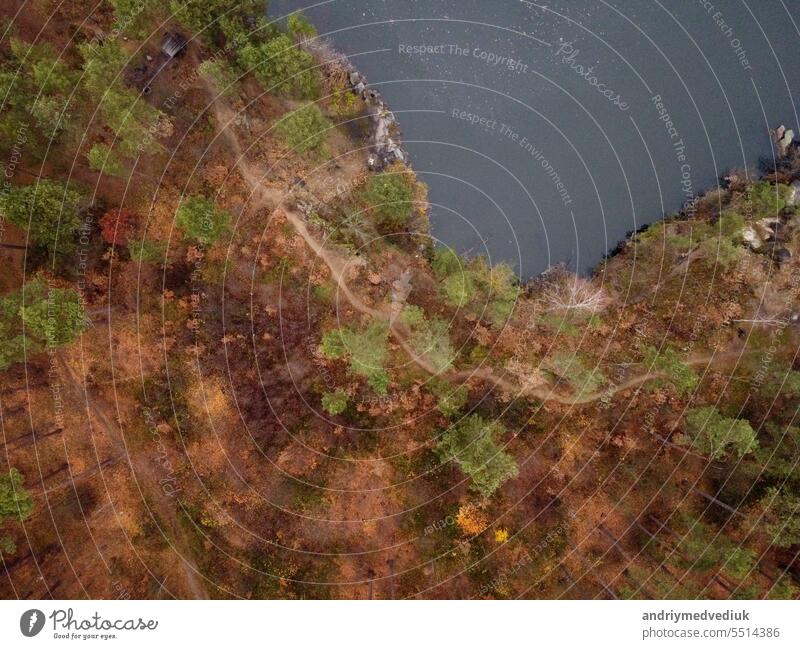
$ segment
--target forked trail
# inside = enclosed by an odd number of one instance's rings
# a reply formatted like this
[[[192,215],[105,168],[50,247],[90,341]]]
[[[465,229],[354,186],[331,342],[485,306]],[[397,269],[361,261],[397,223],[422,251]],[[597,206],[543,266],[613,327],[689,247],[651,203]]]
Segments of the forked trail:
[[[641,385],[652,379],[666,378],[666,374],[658,371],[648,372],[630,378],[621,383],[591,392],[567,395],[556,392],[553,385],[524,386],[499,374],[491,368],[481,367],[455,371],[441,372],[428,360],[413,349],[403,328],[392,315],[389,307],[376,308],[367,304],[348,284],[347,271],[351,261],[341,253],[326,246],[311,233],[304,216],[286,205],[286,192],[267,187],[262,181],[263,175],[258,168],[247,160],[245,151],[233,130],[234,113],[218,96],[213,103],[213,110],[221,135],[229,145],[236,159],[236,168],[251,190],[257,206],[265,207],[283,215],[317,257],[326,265],[341,294],[354,309],[373,318],[387,320],[392,335],[415,364],[428,373],[452,380],[467,381],[475,379],[487,382],[509,393],[569,405],[583,405]],[[738,356],[740,352],[729,351],[698,355],[686,361],[690,366],[701,366]]]

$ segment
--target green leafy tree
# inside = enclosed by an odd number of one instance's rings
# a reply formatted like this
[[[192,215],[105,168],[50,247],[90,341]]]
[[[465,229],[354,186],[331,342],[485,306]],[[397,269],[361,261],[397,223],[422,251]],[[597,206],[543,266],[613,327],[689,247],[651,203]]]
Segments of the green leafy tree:
[[[788,362],[773,361],[765,367],[759,369],[764,372],[764,378],[759,384],[759,393],[770,400],[779,395],[785,397],[796,397],[800,396],[800,371],[793,370]]]
[[[800,427],[780,424],[773,422],[766,422],[759,431],[760,445],[755,448],[748,466],[755,479],[764,478],[772,478],[780,480],[791,479],[800,481],[800,462],[798,462],[800,445]]]
[[[452,305],[460,308],[466,305],[474,299],[477,294],[478,287],[475,272],[470,269],[469,264],[462,260],[453,249],[446,247],[435,250],[431,262],[431,266],[434,273],[441,282],[441,291],[446,301]]]
[[[344,412],[348,404],[348,398],[346,393],[342,390],[338,390],[333,392],[327,392],[323,394],[321,400],[322,406],[329,415],[334,416]]]
[[[463,409],[467,402],[468,398],[468,390],[464,384],[456,387],[437,377],[433,377],[429,383],[429,388],[432,394],[438,398],[437,406],[440,412],[446,417],[453,417],[459,413]]]
[[[755,565],[756,561],[756,557],[753,551],[731,542],[725,539],[719,561],[723,571],[735,579],[741,581],[745,579],[749,576]]]
[[[78,293],[71,289],[49,288],[43,280],[37,278],[25,284],[23,288],[16,292],[0,298],[0,369],[4,369],[13,363],[23,360],[26,354],[39,353],[47,347],[58,347],[74,341],[86,327],[86,315]]]
[[[501,327],[511,315],[520,291],[516,274],[508,264],[502,262],[491,266],[484,258],[480,257],[470,263],[470,269],[477,285],[483,291],[486,302],[484,315],[490,319],[495,327]]]
[[[466,305],[474,299],[476,295],[476,288],[472,273],[465,269],[461,269],[446,277],[442,282],[442,292],[446,300],[452,305],[460,308]]]
[[[85,89],[92,98],[98,99],[109,90],[120,85],[122,74],[128,61],[128,56],[115,41],[107,40],[100,43],[92,41],[79,45],[78,49],[83,60],[83,85]]]
[[[8,474],[0,475],[0,522],[4,520],[11,520],[22,521],[30,517],[33,511],[33,500],[31,496],[22,486],[24,478],[20,472],[15,468],[11,468]]]
[[[138,37],[145,38],[150,35],[154,20],[154,16],[164,3],[159,0],[108,0],[114,9],[116,21],[114,27],[123,33]]]
[[[322,336],[321,351],[327,358],[336,359],[349,358],[349,371],[355,375],[366,377],[368,383],[377,394],[386,394],[388,386],[389,378],[387,373],[383,366],[388,354],[388,325],[384,322],[375,322],[360,331],[355,331],[347,327],[342,327],[328,331]]]
[[[170,132],[172,127],[162,112],[143,101],[136,92],[125,86],[123,80],[123,73],[128,61],[128,56],[119,46],[118,42],[109,40],[99,44],[92,42],[79,46],[79,50],[84,60],[83,86],[93,101],[99,104],[100,112],[106,124],[114,133],[116,137],[115,148],[120,156],[133,158],[141,154],[158,152],[160,148],[158,138]]]
[[[264,2],[259,0],[169,0],[170,13],[174,15],[175,19],[197,32],[203,31],[208,34],[213,35],[216,31],[216,26],[224,19],[230,19],[240,17],[252,17],[257,16],[264,11]]]
[[[771,486],[767,491],[761,501],[761,508],[763,515],[762,527],[767,536],[770,543],[781,548],[788,548],[800,544],[800,497],[786,488],[781,490]]]
[[[704,454],[716,460],[726,458],[732,454],[738,457],[742,457],[756,449],[758,445],[756,435],[748,421],[740,419],[723,417],[714,406],[706,406],[689,410],[685,418],[686,433],[677,437],[679,443],[688,445],[697,451]]]
[[[317,106],[309,104],[291,113],[282,119],[276,126],[276,130],[286,144],[297,153],[304,153],[308,151],[321,151],[325,141],[330,131],[331,123],[321,112]]]
[[[383,172],[370,178],[365,187],[360,193],[360,199],[374,219],[379,228],[389,232],[395,232],[400,231],[406,227],[412,214],[414,194],[414,189],[407,174],[403,172]]]
[[[30,332],[31,337],[51,347],[59,347],[70,343],[75,340],[86,327],[86,315],[78,293],[71,289],[48,289],[47,294],[27,303],[28,293],[25,293],[26,302],[21,308],[19,314],[26,327],[26,333]]]
[[[439,372],[445,371],[452,365],[455,355],[449,336],[449,328],[446,322],[438,318],[428,319],[420,307],[414,306],[407,306],[402,313],[401,321],[410,329],[411,333],[409,342],[418,356],[424,359]]]
[[[774,217],[786,206],[788,196],[790,189],[787,185],[779,184],[772,184],[765,181],[762,181],[751,184],[746,191],[746,200],[750,202],[752,207],[752,211],[757,218],[769,218]]]
[[[264,42],[247,44],[238,52],[238,61],[245,71],[252,72],[261,85],[267,90],[275,92],[284,92],[300,98],[312,99],[317,96],[319,89],[319,75],[315,68],[315,61],[311,54],[299,48],[288,35],[280,34]]]
[[[773,600],[793,600],[797,598],[798,590],[794,584],[791,577],[784,575],[777,580],[773,585],[767,595],[767,598]]]
[[[667,379],[679,393],[684,394],[691,392],[697,386],[699,379],[693,369],[682,360],[678,352],[673,347],[666,347],[660,351],[652,346],[648,346],[645,351],[643,364],[649,371],[667,374]]]
[[[301,12],[297,12],[290,15],[287,19],[287,28],[290,35],[300,41],[313,38],[317,35],[317,31],[304,15]]]
[[[116,89],[104,94],[100,104],[101,112],[109,128],[113,131],[117,138],[115,145],[121,153],[130,158],[134,158],[137,154],[156,153],[161,149],[158,139],[162,133],[169,132],[171,127],[160,111],[140,99],[135,92],[125,89]]]
[[[671,560],[686,569],[690,568],[697,571],[705,571],[718,566],[718,558],[711,540],[711,535],[707,527],[702,522],[686,516],[686,521],[689,526],[676,545],[675,551],[671,556]]]
[[[73,235],[80,226],[79,207],[81,197],[79,193],[56,181],[41,180],[35,184],[15,187],[0,195],[0,216],[20,227],[28,230],[31,239],[49,250],[67,252],[74,247]]]
[[[475,414],[463,419],[443,433],[437,448],[437,452],[441,459],[455,461],[463,472],[472,479],[472,488],[484,497],[489,497],[506,481],[518,475],[518,466],[512,457],[501,449],[496,439],[506,433],[504,428],[500,422],[486,422],[480,415]]]
[[[178,209],[176,216],[176,222],[183,232],[186,238],[209,246],[216,242],[221,235],[228,230],[231,216],[228,212],[217,208],[211,200],[201,196],[194,196],[185,200]]]
[[[0,67],[0,96],[2,100],[2,115],[0,119],[0,132],[6,141],[18,138],[21,131],[37,135],[42,142],[51,142],[69,125],[69,98],[78,78],[76,72],[57,56],[47,43],[30,44],[12,37],[10,44],[10,59]],[[27,129],[31,117],[35,124],[36,129]]]

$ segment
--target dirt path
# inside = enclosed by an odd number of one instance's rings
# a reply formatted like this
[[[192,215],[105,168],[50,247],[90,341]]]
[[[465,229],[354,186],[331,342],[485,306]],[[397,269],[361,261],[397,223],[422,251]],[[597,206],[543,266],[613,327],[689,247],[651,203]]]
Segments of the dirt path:
[[[505,390],[522,395],[531,396],[542,401],[551,401],[568,405],[584,405],[603,398],[607,398],[616,394],[643,384],[651,380],[669,378],[667,373],[659,371],[649,372],[629,378],[621,383],[612,385],[586,394],[564,395],[555,392],[553,387],[537,387],[526,390],[522,388],[517,384],[497,374],[494,370],[486,368],[476,368],[452,373],[447,377],[454,380],[468,380],[472,378],[476,378],[488,381]],[[711,353],[699,355],[686,360],[686,364],[690,366],[701,366],[723,361],[738,357],[741,352],[735,350],[723,352]]]
[[[106,435],[121,455],[128,459],[141,495],[146,501],[146,508],[150,506],[166,529],[176,553],[189,590],[195,599],[210,599],[202,581],[198,578],[199,570],[190,557],[188,540],[176,513],[174,500],[167,496],[159,484],[159,479],[150,463],[142,459],[141,454],[128,452],[120,430],[97,404],[96,399],[90,399],[83,384],[61,354],[58,354],[58,361],[74,397],[85,404],[86,412],[98,422]],[[183,552],[178,552],[177,548],[182,548]]]
[[[468,380],[477,378],[488,382],[509,392],[533,397],[542,401],[551,401],[568,405],[584,405],[643,384],[653,379],[668,378],[664,372],[650,372],[630,378],[622,383],[585,394],[565,395],[557,393],[554,386],[539,386],[526,389],[489,368],[478,368],[442,373],[429,361],[414,350],[403,327],[397,321],[389,306],[380,310],[367,304],[348,286],[347,271],[351,261],[340,253],[329,248],[315,238],[309,230],[304,215],[285,206],[286,192],[266,187],[262,181],[263,174],[247,160],[241,144],[232,129],[234,119],[232,111],[218,99],[213,103],[213,110],[220,132],[235,154],[237,168],[254,195],[260,201],[259,206],[270,206],[274,213],[280,211],[312,251],[328,268],[340,292],[354,309],[373,318],[386,319],[389,323],[390,332],[415,364],[430,374],[438,375],[450,380]],[[700,356],[686,361],[690,365],[703,365],[739,354],[737,352],[727,352]]]

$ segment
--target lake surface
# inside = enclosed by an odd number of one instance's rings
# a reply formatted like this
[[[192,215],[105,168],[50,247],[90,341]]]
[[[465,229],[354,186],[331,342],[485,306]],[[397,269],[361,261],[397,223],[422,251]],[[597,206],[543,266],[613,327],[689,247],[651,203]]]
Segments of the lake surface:
[[[798,110],[792,97],[800,88],[800,0],[647,2],[643,0],[530,2],[510,0],[334,0],[314,4],[308,0],[272,0],[269,15],[274,18],[302,8],[324,37],[328,35],[382,93],[402,124],[404,142],[416,172],[429,186],[433,236],[463,252],[510,262],[526,278],[560,262],[585,273],[630,232],[679,209],[689,194],[716,186],[718,174],[730,168],[757,168],[759,156],[773,155],[767,129],[782,123],[798,131]]]

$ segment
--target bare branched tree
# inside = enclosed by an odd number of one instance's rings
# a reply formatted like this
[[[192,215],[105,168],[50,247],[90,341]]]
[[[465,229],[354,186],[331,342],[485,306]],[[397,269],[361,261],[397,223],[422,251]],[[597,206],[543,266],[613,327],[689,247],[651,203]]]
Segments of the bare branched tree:
[[[547,309],[554,311],[596,313],[603,310],[610,300],[604,290],[595,286],[592,281],[561,269],[548,273],[546,281],[546,287],[543,293],[543,298]]]

